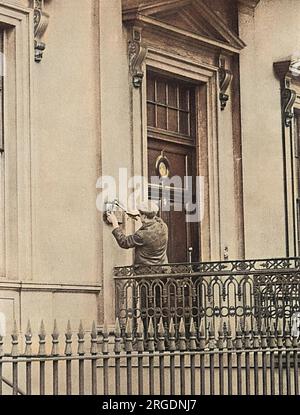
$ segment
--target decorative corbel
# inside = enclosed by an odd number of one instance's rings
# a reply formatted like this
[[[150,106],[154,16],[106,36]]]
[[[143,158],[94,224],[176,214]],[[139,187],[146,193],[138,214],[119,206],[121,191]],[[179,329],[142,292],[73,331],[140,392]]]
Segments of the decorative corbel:
[[[136,88],[140,88],[144,77],[143,64],[145,58],[147,53],[147,49],[142,43],[142,37],[140,28],[132,27],[132,39],[128,43],[129,68],[132,78],[133,86]]]
[[[49,15],[44,10],[44,0],[33,0],[34,18],[34,40],[35,56],[35,60],[37,63],[41,62],[46,45],[41,39],[45,33],[49,23]]]
[[[219,62],[219,89],[220,87],[219,97],[221,105],[221,109],[222,111],[225,109],[229,96],[227,93],[233,78],[233,74],[230,70],[225,68],[225,59],[224,57],[220,57]]]
[[[299,82],[298,80],[300,76],[300,59],[293,59],[274,63],[274,69],[281,83],[282,109],[283,122],[286,127],[290,127],[294,116],[294,112],[293,108],[297,97],[297,93],[292,87],[293,82]]]
[[[292,123],[292,121],[294,117],[294,111],[293,107],[297,97],[296,91],[294,91],[291,87],[291,83],[289,78],[285,78],[285,86],[282,92],[283,113],[284,121],[286,127],[290,127]]]

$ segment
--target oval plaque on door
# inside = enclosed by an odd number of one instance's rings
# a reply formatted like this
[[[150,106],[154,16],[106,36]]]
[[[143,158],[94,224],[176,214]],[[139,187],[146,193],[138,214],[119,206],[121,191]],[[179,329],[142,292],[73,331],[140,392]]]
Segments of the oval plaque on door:
[[[162,153],[157,159],[155,169],[156,167],[156,174],[162,179],[168,178],[170,175],[170,165],[169,161],[166,156],[165,157]]]

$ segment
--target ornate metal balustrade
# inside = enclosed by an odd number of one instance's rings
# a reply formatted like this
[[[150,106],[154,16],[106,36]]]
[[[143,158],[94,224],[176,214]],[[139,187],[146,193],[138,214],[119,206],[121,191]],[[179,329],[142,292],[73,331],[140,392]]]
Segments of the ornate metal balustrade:
[[[136,328],[139,318],[143,321],[146,333],[151,316],[156,324],[162,318],[166,328],[172,317],[178,334],[179,319],[183,318],[187,325],[192,316],[198,330],[204,318],[206,328],[210,322],[217,328],[222,318],[228,319],[235,328],[240,319],[248,323],[253,329],[255,320],[260,326],[263,320],[268,328],[281,322],[284,328],[291,322],[292,315],[300,311],[300,258],[296,258],[285,258],[214,262],[171,264],[156,266],[142,266],[116,267],[114,273],[115,277],[116,303],[116,315],[119,319],[123,330],[127,318],[132,318]]]

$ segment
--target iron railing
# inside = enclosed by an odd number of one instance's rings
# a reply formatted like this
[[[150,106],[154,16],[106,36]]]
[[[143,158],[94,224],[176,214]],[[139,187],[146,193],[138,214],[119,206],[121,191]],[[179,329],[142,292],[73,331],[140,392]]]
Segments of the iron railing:
[[[112,395],[253,395],[299,395],[299,360],[300,346],[296,332],[283,331],[281,327],[266,329],[265,324],[250,331],[248,325],[239,324],[233,331],[228,322],[222,321],[216,332],[212,324],[207,331],[203,324],[197,332],[193,318],[186,327],[183,317],[180,321],[178,340],[175,336],[175,326],[172,320],[166,331],[162,318],[156,328],[150,317],[147,334],[145,341],[143,321],[139,319],[135,336],[132,329],[132,319],[127,320],[124,336],[121,335],[119,322],[117,319],[114,335],[109,335],[105,325],[101,334],[97,335],[94,323],[90,333],[85,333],[81,324],[77,333],[72,332],[69,324],[65,333],[64,340],[60,341],[56,323],[49,342],[43,324],[38,336],[33,336],[29,325],[25,335],[24,353],[19,349],[23,342],[15,329],[12,334],[11,348],[6,352],[2,337],[0,341],[0,394],[55,395],[85,394]],[[12,388],[3,388],[7,384],[4,376],[12,376],[12,381],[8,383]],[[155,331],[159,335],[156,341],[154,336]],[[77,338],[73,343],[72,335]]]
[[[123,331],[127,318],[132,318],[135,330],[138,318],[143,320],[146,332],[151,316],[156,324],[162,318],[166,328],[173,317],[177,336],[181,317],[187,323],[192,317],[198,330],[203,320],[206,327],[211,321],[216,328],[221,318],[228,318],[234,328],[241,317],[253,329],[255,320],[260,328],[263,320],[268,328],[274,322],[276,327],[281,321],[284,329],[295,314],[300,311],[300,258],[296,258],[284,258],[211,262],[158,265],[160,266],[141,266],[119,267],[115,268],[115,285],[116,315],[120,320]]]

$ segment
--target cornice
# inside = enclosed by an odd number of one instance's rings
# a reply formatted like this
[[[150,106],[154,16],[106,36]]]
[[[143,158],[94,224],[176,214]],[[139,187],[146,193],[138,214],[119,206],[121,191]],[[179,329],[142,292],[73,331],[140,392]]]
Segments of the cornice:
[[[198,39],[201,43],[214,46],[222,50],[226,50],[230,52],[238,53],[247,45],[239,38],[237,34],[229,29],[227,23],[208,6],[201,0],[123,0],[122,7],[123,22],[129,26],[142,27],[154,27],[161,31],[168,31],[171,33],[184,36],[185,38],[190,37],[191,41]],[[197,32],[197,24],[191,20],[190,27],[184,28],[177,24],[176,18],[179,14],[182,16],[194,15],[196,19],[200,17],[208,23],[213,29],[211,34],[204,35],[202,30],[198,23],[199,32]],[[168,15],[174,15],[174,21],[170,22],[170,18],[167,22],[163,19]],[[219,38],[214,36],[214,32],[219,33]]]
[[[257,6],[260,1],[261,0],[238,0],[238,4],[239,3],[244,6],[248,7],[250,9],[254,10]]]
[[[291,80],[292,82],[296,82],[299,83],[300,81],[300,58],[296,58],[294,59],[290,58],[282,61],[276,62],[273,65],[275,73],[279,80],[282,82],[286,81],[287,78]]]

